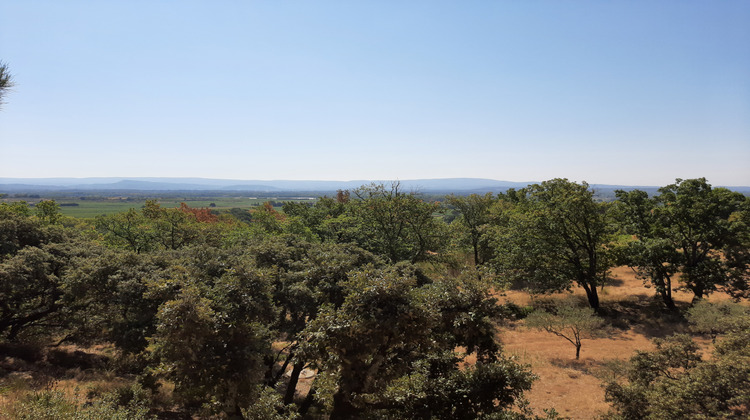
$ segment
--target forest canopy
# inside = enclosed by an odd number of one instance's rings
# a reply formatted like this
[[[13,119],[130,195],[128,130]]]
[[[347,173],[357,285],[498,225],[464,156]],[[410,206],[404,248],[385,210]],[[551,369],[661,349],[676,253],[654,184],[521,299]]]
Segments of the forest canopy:
[[[231,418],[421,418],[500,419],[555,418],[555,411],[532,412],[523,396],[538,378],[529,367],[504,352],[497,335],[507,322],[529,316],[529,325],[560,335],[581,349],[580,332],[603,329],[608,309],[598,298],[614,266],[629,266],[660,298],[666,314],[687,310],[676,305],[671,293],[677,289],[691,292],[696,303],[719,291],[739,301],[748,297],[750,273],[750,198],[723,188],[714,188],[704,179],[679,180],[651,195],[641,191],[618,191],[616,201],[598,201],[587,184],[555,179],[506,193],[447,197],[437,202],[401,188],[398,183],[367,185],[310,202],[267,203],[241,215],[185,205],[169,209],[150,199],[142,208],[89,219],[63,217],[56,201],[0,203],[0,353],[9,355],[30,348],[49,352],[63,344],[113,346],[110,367],[133,382],[117,402],[102,399],[86,410],[114,410],[132,417],[167,415],[153,400],[161,387],[173,388],[171,404],[182,414]],[[606,387],[614,416],[659,415],[679,405],[692,414],[709,413],[701,406],[684,406],[683,393],[666,400],[645,389],[653,383],[666,393],[692,386],[692,373],[719,378],[748,374],[727,368],[722,363],[746,358],[746,350],[735,350],[748,336],[747,312],[741,306],[718,309],[737,318],[716,331],[705,328],[712,309],[696,305],[690,312],[696,332],[719,337],[715,359],[706,362],[696,356],[689,337],[657,342],[657,351],[635,355],[625,381],[611,381]],[[497,294],[510,288],[541,294],[582,288],[586,307],[523,308],[498,302]],[[709,409],[731,417],[750,413],[747,390],[732,390],[733,405]],[[669,372],[660,371],[649,361],[671,357],[672,348],[681,349],[682,359],[670,359]],[[578,325],[574,336],[556,332],[559,326]],[[313,376],[309,389],[300,389],[301,378]],[[36,410],[33,402],[13,410]],[[63,401],[53,406],[64,411]]]

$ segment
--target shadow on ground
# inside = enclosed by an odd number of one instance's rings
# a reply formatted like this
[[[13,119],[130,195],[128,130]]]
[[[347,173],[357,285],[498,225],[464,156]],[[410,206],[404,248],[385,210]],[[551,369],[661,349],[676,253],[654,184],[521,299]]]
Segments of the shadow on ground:
[[[677,333],[688,332],[688,323],[684,316],[688,303],[678,303],[677,310],[669,310],[659,299],[643,294],[637,294],[621,300],[611,301],[602,304],[599,313],[615,330],[625,331],[630,330],[636,333],[641,334],[649,338],[662,338]]]

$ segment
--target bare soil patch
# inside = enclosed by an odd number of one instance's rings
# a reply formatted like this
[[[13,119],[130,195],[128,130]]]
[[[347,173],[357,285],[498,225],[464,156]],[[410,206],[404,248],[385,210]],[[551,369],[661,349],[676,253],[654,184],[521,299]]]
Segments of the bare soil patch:
[[[648,351],[654,348],[652,339],[688,331],[688,325],[681,313],[674,313],[667,310],[652,288],[645,287],[628,267],[617,267],[611,273],[612,281],[600,291],[602,315],[608,322],[608,326],[596,335],[583,340],[580,360],[575,360],[575,347],[566,340],[549,333],[527,329],[521,320],[500,328],[498,336],[507,354],[518,357],[521,362],[530,364],[533,372],[539,376],[532,389],[527,395],[533,409],[554,408],[562,415],[575,419],[593,419],[609,410],[609,404],[604,401],[603,380],[611,373],[610,365],[627,360],[638,350]],[[518,305],[527,306],[548,298],[573,298],[585,303],[585,294],[582,289],[576,288],[570,293],[559,293],[548,296],[534,296],[522,291],[508,291],[498,295],[499,303],[512,302]],[[673,296],[679,308],[686,308],[692,300],[692,294],[685,292],[674,292]],[[696,338],[705,348],[709,347],[710,339]],[[711,300],[727,299],[722,294],[716,294]]]

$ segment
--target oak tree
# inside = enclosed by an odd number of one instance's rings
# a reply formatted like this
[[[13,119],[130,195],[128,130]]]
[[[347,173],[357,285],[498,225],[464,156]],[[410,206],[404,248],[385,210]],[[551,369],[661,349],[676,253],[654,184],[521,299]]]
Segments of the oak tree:
[[[501,200],[510,204],[506,220],[491,231],[495,253],[492,264],[501,275],[513,281],[524,282],[533,290],[543,292],[565,290],[575,283],[585,290],[590,306],[595,309],[600,308],[597,288],[605,283],[609,269],[615,264],[610,246],[611,228],[607,218],[607,205],[594,200],[593,193],[585,182],[579,184],[563,179],[554,179],[506,194]]]
[[[452,195],[447,197],[447,203],[456,208],[462,216],[453,222],[460,225],[465,229],[467,238],[473,252],[474,262],[477,266],[483,264],[488,257],[488,249],[482,239],[485,228],[490,221],[491,216],[490,209],[495,200],[491,192],[482,196],[475,194],[463,197]]]
[[[627,232],[635,235],[635,240],[628,244],[627,263],[636,268],[640,276],[649,280],[661,295],[668,307],[673,308],[674,304],[671,298],[672,277],[679,272],[682,287],[693,292],[696,300],[720,288],[725,288],[731,293],[741,295],[748,290],[748,266],[750,260],[742,239],[747,236],[748,226],[742,222],[741,211],[747,200],[743,195],[723,188],[712,188],[705,178],[683,180],[677,179],[676,183],[661,188],[658,195],[651,199],[643,191],[617,192]]]

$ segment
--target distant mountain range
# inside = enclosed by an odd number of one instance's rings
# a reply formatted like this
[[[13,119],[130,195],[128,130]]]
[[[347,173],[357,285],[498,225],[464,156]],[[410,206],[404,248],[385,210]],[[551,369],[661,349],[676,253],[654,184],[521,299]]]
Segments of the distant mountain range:
[[[392,181],[368,180],[336,181],[299,180],[238,180],[195,178],[154,178],[137,177],[133,178],[0,178],[0,191],[4,192],[65,190],[76,191],[136,190],[141,191],[228,191],[273,192],[291,191],[304,192],[335,191],[339,189],[353,189],[374,182],[390,182]],[[426,192],[439,191],[488,190],[486,191],[525,187],[529,182],[511,182],[472,178],[450,178],[448,179],[425,179],[400,181],[404,190],[416,190]]]
[[[110,177],[106,178],[0,178],[0,193],[29,193],[53,191],[58,192],[79,192],[104,191],[119,192],[150,191],[186,191],[259,192],[267,193],[282,192],[331,192],[341,189],[352,189],[372,183],[387,183],[392,181],[379,180],[324,181],[310,180],[237,180],[198,178],[161,178],[147,177],[119,178]],[[402,189],[434,194],[447,193],[469,193],[500,192],[512,188],[522,188],[538,181],[516,182],[477,178],[445,178],[443,179],[417,179],[400,181]],[[653,193],[659,188],[655,186],[638,186],[591,184],[592,189],[607,195],[617,189],[640,189]],[[750,195],[750,187],[726,187]]]

